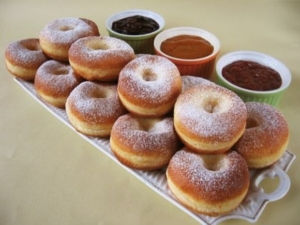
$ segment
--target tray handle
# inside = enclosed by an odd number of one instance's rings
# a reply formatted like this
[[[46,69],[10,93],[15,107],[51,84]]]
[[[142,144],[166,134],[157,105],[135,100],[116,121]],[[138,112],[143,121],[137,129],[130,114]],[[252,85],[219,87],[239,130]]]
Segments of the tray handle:
[[[276,165],[274,165],[269,168],[262,171],[255,176],[252,185],[253,190],[256,190],[256,193],[262,198],[269,201],[275,201],[280,199],[285,195],[286,195],[290,187],[290,179],[286,172]],[[266,193],[263,188],[258,185],[266,178],[273,178],[277,177],[280,178],[279,179],[279,183],[277,187],[274,191],[270,193]]]

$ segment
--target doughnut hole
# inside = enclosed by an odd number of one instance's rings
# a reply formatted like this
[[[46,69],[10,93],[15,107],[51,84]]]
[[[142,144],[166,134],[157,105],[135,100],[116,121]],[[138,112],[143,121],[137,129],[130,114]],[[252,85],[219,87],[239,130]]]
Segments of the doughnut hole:
[[[216,113],[218,112],[220,107],[219,106],[220,103],[218,99],[216,99],[210,98],[212,99],[207,98],[207,100],[206,98],[203,105],[203,109],[208,113]]]
[[[30,51],[40,51],[41,49],[40,45],[35,43],[22,43],[22,47]]]
[[[219,155],[203,155],[201,156],[203,163],[203,165],[207,170],[212,171],[220,171],[223,167],[224,169],[224,165],[226,165],[227,161],[225,155],[221,154]]]
[[[138,121],[139,127],[138,125],[139,129],[140,130],[151,133],[156,133],[157,130],[155,124],[156,126],[157,122],[160,122],[157,119],[140,118],[136,121]]]
[[[87,47],[92,51],[103,50],[107,50],[111,48],[106,44],[95,40],[87,44]]]
[[[67,31],[74,30],[74,27],[66,25],[61,27],[60,26],[59,30],[64,32]]]
[[[246,129],[254,128],[258,126],[259,125],[257,121],[253,118],[247,118],[246,125]]]
[[[69,70],[66,68],[58,68],[54,70],[53,70],[52,74],[55,75],[68,75],[69,74]]]
[[[97,89],[96,89],[91,92],[89,97],[97,99],[104,98],[102,99],[109,98],[113,95],[114,95],[113,93],[107,90]]]
[[[226,99],[226,96],[222,96],[221,94],[216,94],[216,96],[207,96],[200,100],[200,109],[204,110],[206,113],[213,114],[219,114],[228,111],[232,105],[228,99]]]
[[[142,74],[142,76],[143,80],[148,82],[149,81],[156,81],[157,79],[157,74],[152,71],[154,70],[149,69],[145,69]]]

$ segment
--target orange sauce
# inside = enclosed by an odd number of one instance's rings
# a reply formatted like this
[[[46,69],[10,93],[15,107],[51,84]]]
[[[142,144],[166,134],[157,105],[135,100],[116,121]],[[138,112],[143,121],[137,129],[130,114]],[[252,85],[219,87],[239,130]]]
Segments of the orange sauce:
[[[208,41],[203,38],[199,36],[191,35],[180,35],[167,39],[161,43],[161,51],[166,54],[173,57],[184,59],[194,59],[201,58],[205,57],[209,55],[213,52],[214,48]]]

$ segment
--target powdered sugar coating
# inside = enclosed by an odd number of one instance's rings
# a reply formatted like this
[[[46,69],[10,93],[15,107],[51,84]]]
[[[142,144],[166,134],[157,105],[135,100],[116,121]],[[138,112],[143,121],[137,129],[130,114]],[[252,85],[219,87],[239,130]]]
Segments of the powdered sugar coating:
[[[235,93],[214,84],[202,83],[191,88],[184,92],[178,97],[174,110],[175,129],[180,132],[182,130],[193,137],[200,139],[214,147],[224,142],[230,142],[231,140],[238,139],[237,134],[242,135],[241,131],[245,129],[247,113],[246,112],[246,108],[244,103]]]
[[[51,22],[42,29],[39,34],[40,43],[44,53],[51,58],[56,60],[63,61],[69,61],[68,54],[69,49],[74,42],[79,39],[84,37],[91,36],[99,36],[98,26],[93,22],[91,20],[78,18],[61,18]]]
[[[131,95],[136,101],[140,101],[140,104],[145,104],[145,101],[149,102],[153,102],[153,101],[161,103],[167,99],[169,99],[172,92],[173,85],[176,81],[180,75],[176,66],[168,60],[159,56],[155,56],[146,55],[139,57],[132,61],[121,71],[119,79],[119,89],[126,89],[127,95]],[[153,76],[153,80],[146,80],[144,76],[148,76],[149,73],[149,79],[152,74]]]
[[[247,127],[243,135],[239,140],[234,147],[237,151],[241,153],[246,159],[255,160],[256,157],[258,160],[262,161],[263,157],[271,158],[269,163],[274,163],[271,161],[277,160],[284,152],[288,142],[289,138],[289,130],[288,125],[284,117],[280,111],[266,103],[254,102],[246,102],[247,112],[247,121],[248,119]],[[255,165],[253,160],[252,166],[249,162],[250,167],[256,166],[258,168],[260,163],[259,162]],[[263,166],[269,166],[267,165],[260,165]]]
[[[168,179],[171,179],[173,183],[175,183],[182,192],[184,192],[192,198],[209,203],[219,204],[229,199],[234,198],[247,190],[250,182],[248,168],[244,159],[236,152],[229,152],[225,154],[217,155],[202,155],[190,152],[184,149],[177,152],[172,158],[167,169]],[[214,163],[218,163],[218,165],[213,165]]]
[[[78,40],[73,44],[69,50],[69,59],[70,63],[76,72],[86,79],[88,80],[107,81],[117,81],[120,72],[126,64],[135,58],[134,52],[130,45],[124,41],[116,38],[105,36],[89,36],[91,37],[82,38]]]
[[[126,63],[133,59],[134,52],[130,45],[123,41],[119,39],[107,36],[91,36],[89,37],[81,38],[74,43],[69,50],[70,60],[79,63],[79,58],[82,64],[88,64],[89,66],[96,67],[101,65],[101,67],[110,68],[112,67],[121,60],[122,63],[126,62]],[[110,63],[106,63],[109,59]]]
[[[71,44],[80,38],[92,35],[94,35],[94,33],[93,29],[87,22],[82,19],[76,18],[61,18],[53,21],[48,24],[41,30],[39,35],[42,39],[46,40],[51,43],[60,45]]]
[[[5,54],[6,59],[12,64],[14,65],[21,66],[27,68],[33,68],[37,69],[41,64],[48,60],[47,56],[44,54],[39,43],[39,39],[33,38],[29,39],[25,39],[17,41],[10,43],[6,49]]]
[[[76,115],[81,120],[88,123],[93,124],[113,123],[119,116],[123,115],[126,111],[122,105],[119,99],[117,92],[117,86],[114,84],[102,84],[89,81],[85,81],[76,87],[71,93],[67,101],[68,106],[72,113]]]
[[[42,92],[45,94],[50,95],[54,98],[63,96],[68,97],[71,92],[82,80],[79,76],[75,74],[73,70],[69,64],[60,62],[55,60],[49,60],[40,66],[37,72],[35,79],[35,86],[38,92]]]
[[[129,111],[146,116],[162,116],[172,109],[177,98],[181,91],[181,77],[177,68],[173,63],[164,57],[151,55],[143,55],[133,60],[124,67],[120,73],[118,85],[118,92],[122,102]]]
[[[111,133],[110,146],[112,151],[119,161],[130,168],[142,170],[152,170],[159,169],[167,165],[174,154],[179,148],[179,140],[173,126],[173,118],[171,117],[149,118],[136,116],[130,113],[122,116],[114,123]]]
[[[261,132],[262,135],[262,133],[267,134],[274,134],[270,136],[276,136],[276,133],[278,133],[283,130],[286,130],[288,126],[286,121],[284,117],[280,111],[270,105],[265,103],[255,102],[246,102],[247,114],[247,118],[251,119],[256,121]],[[256,125],[255,127],[249,128],[246,130],[255,130]],[[258,132],[258,130],[255,131]]]
[[[152,152],[152,153],[164,155],[170,155],[170,151],[173,153],[178,145],[178,139],[174,129],[172,117],[160,118],[147,118],[137,117],[131,114],[127,114],[118,118],[114,125],[112,129],[112,138],[117,138],[118,142],[120,143],[131,151],[138,155],[148,154]]]

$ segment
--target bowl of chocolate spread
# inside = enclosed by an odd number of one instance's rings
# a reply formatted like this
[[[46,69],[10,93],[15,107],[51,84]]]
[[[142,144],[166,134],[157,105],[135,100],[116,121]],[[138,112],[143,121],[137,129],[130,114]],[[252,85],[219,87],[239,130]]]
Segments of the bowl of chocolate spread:
[[[159,33],[164,29],[165,23],[164,18],[160,15],[154,12],[146,10],[136,9],[119,12],[109,17],[106,21],[106,28],[109,34],[109,36],[118,38],[123,40],[130,44],[134,50],[136,54],[154,54],[154,49],[153,44],[155,36]]]
[[[268,103],[276,107],[278,106],[283,94],[290,84],[291,82],[291,74],[289,70],[282,62],[271,56],[260,52],[250,51],[234,51],[226,54],[219,58],[216,64],[217,83],[233,91],[241,97],[245,102],[254,101]]]
[[[178,68],[182,76],[183,75],[191,75],[209,79],[213,71],[214,71],[215,61],[220,49],[220,43],[217,37],[213,34],[208,31],[199,28],[193,27],[174,27],[163,31],[156,36],[154,42],[154,48],[157,55],[163,56],[167,58],[173,62]]]

